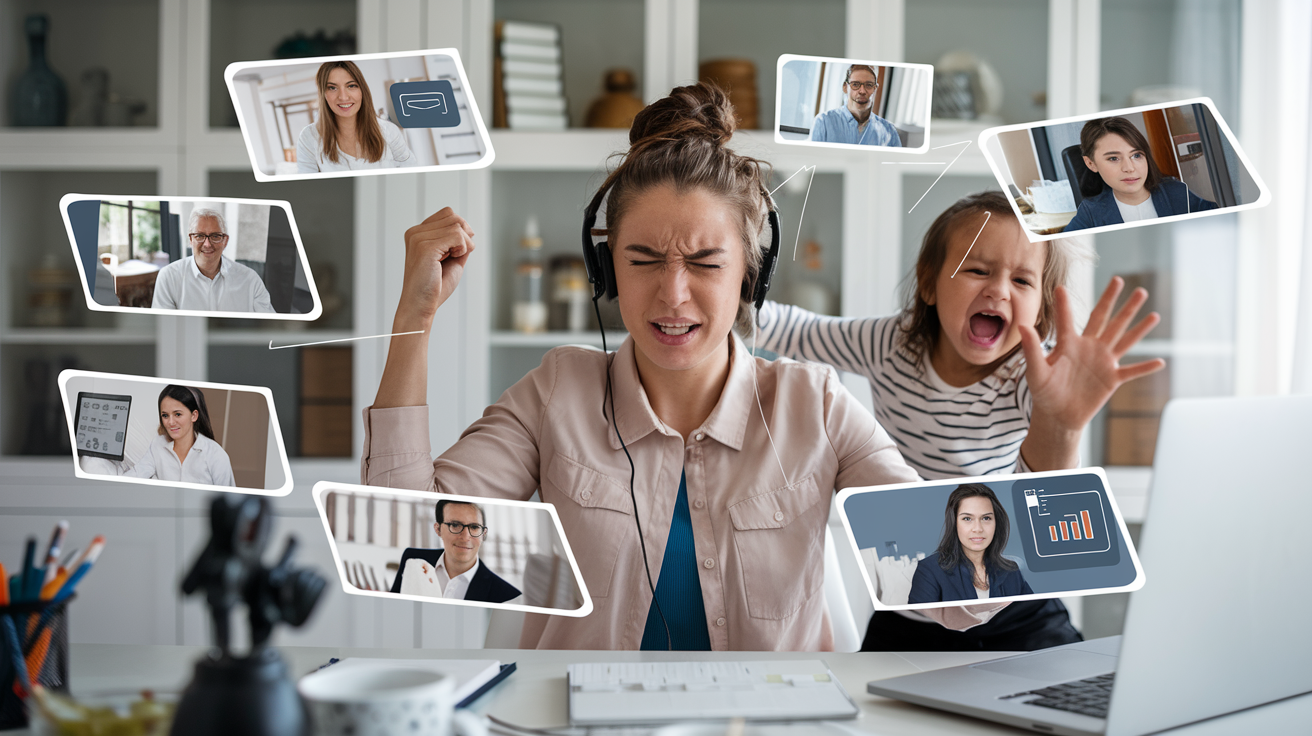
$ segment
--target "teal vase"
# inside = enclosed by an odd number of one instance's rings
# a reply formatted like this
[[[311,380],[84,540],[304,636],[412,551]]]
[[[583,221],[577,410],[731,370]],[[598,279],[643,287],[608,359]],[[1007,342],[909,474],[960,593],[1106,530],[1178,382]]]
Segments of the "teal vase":
[[[47,15],[34,13],[26,18],[25,29],[29,44],[30,60],[28,68],[15,83],[12,112],[14,126],[62,126],[66,124],[67,96],[64,81],[47,65],[45,46],[50,23]]]

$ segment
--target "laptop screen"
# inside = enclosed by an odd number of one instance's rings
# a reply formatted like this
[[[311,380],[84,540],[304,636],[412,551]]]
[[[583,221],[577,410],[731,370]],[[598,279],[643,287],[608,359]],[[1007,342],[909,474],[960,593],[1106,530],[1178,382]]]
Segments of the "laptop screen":
[[[84,392],[78,392],[75,426],[76,450],[78,455],[104,458],[119,461],[123,460],[132,397],[128,395],[115,395]]]

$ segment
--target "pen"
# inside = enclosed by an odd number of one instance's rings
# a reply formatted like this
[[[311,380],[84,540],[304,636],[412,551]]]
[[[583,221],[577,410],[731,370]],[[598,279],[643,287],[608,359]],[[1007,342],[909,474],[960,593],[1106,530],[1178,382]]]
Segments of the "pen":
[[[86,552],[79,561],[76,567],[68,576],[67,580],[59,589],[52,599],[54,603],[62,602],[72,595],[77,585],[91,568],[104,548],[105,540],[103,536],[97,535],[89,546]]]
[[[60,564],[61,567],[66,568],[70,567],[71,562],[76,559],[81,550],[78,548],[74,548],[67,553]]]
[[[59,556],[70,525],[67,520],[61,520],[56,526],[51,538],[45,559],[45,570],[42,585],[50,583],[54,578],[58,569]]]
[[[36,593],[29,594],[37,576],[35,562],[37,539],[31,536],[26,543],[18,596],[13,598],[14,602],[26,601],[31,597],[35,597]]]

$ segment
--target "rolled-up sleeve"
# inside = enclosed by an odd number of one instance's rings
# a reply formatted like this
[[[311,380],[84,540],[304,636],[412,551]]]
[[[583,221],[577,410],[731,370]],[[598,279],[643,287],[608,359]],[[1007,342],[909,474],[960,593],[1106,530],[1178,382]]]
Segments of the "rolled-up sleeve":
[[[539,444],[541,430],[556,381],[557,356],[552,351],[541,364],[504,393],[497,402],[486,409],[482,417],[468,427],[457,442],[436,459],[432,459],[428,428],[428,407],[422,406],[365,410],[365,440],[361,473],[364,484],[410,489],[526,500],[538,489],[541,467]]]
[[[919,481],[920,477],[908,466],[890,437],[874,418],[843,386],[832,367],[826,370],[824,407],[826,428],[831,446],[837,457],[839,468],[835,483],[837,488],[857,487]]]

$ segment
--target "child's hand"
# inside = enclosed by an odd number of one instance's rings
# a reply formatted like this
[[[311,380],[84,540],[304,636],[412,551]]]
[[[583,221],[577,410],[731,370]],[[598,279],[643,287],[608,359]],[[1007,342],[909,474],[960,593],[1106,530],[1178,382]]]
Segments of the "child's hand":
[[[1040,336],[1032,326],[1020,325],[1023,350],[1027,365],[1027,381],[1033,397],[1033,413],[1029,437],[1021,449],[1027,463],[1034,471],[1073,467],[1077,453],[1074,446],[1084,428],[1121,384],[1162,369],[1166,362],[1159,358],[1124,366],[1119,361],[1132,347],[1159,323],[1160,317],[1155,311],[1130,328],[1130,324],[1148,297],[1147,290],[1138,287],[1113,316],[1112,309],[1125,283],[1115,276],[1095,307],[1082,334],[1077,334],[1065,288],[1057,287],[1055,297],[1057,337],[1055,350],[1044,356]]]

